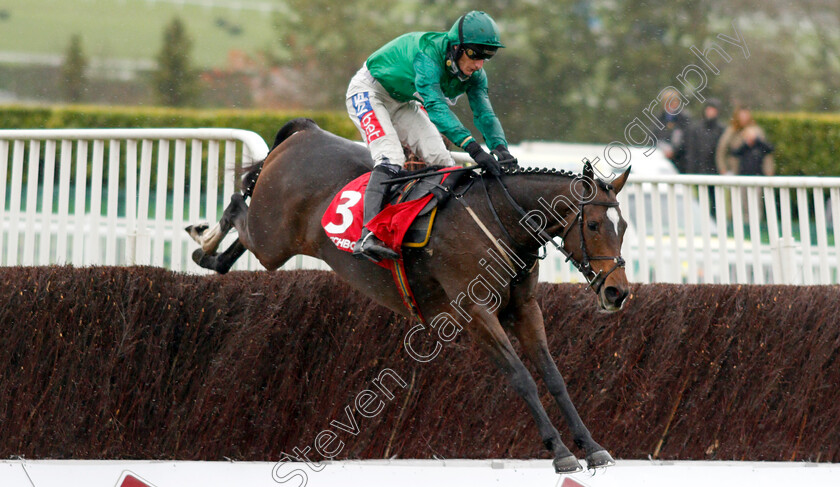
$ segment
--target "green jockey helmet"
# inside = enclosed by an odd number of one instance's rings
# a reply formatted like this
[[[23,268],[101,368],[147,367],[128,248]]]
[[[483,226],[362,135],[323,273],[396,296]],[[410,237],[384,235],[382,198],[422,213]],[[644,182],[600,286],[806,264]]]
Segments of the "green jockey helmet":
[[[506,47],[500,42],[500,32],[495,22],[489,15],[482,11],[471,11],[457,20],[449,31],[449,39],[461,45],[469,44],[500,48]]]
[[[457,20],[447,34],[450,46],[446,54],[446,64],[450,72],[464,82],[469,77],[463,73],[458,66],[458,60],[464,52],[472,59],[489,59],[496,53],[497,49],[505,47],[501,42],[499,30],[494,20],[487,13],[480,11],[471,11]]]

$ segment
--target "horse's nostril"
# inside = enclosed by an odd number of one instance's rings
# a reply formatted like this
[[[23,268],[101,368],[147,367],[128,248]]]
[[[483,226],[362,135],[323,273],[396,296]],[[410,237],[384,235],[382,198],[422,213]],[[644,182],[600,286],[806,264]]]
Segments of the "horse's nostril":
[[[616,306],[621,307],[622,307],[625,300],[629,295],[629,291],[625,290],[623,290],[618,297],[615,302]]]
[[[614,286],[609,286],[604,289],[604,295],[608,302],[618,307],[620,307],[626,298],[629,293],[625,290],[621,290]]]

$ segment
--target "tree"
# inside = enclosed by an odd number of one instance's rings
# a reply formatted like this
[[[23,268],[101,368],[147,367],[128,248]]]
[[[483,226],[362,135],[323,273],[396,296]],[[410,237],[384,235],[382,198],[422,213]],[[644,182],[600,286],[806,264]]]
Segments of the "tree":
[[[153,77],[154,89],[159,102],[168,106],[186,106],[195,99],[198,89],[198,79],[197,72],[191,67],[190,56],[192,42],[187,33],[183,23],[177,16],[164,28],[163,45],[157,57],[158,68]]]
[[[75,33],[71,38],[64,59],[61,69],[62,79],[62,90],[66,100],[75,103],[82,101],[84,94],[87,89],[87,83],[86,70],[88,62],[83,52],[81,36]]]

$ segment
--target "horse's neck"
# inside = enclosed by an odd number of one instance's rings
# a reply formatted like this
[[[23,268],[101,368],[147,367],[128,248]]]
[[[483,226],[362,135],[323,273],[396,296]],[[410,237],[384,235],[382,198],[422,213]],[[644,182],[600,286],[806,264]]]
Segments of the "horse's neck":
[[[579,198],[574,192],[572,186],[572,178],[551,174],[529,174],[504,177],[503,181],[514,201],[538,223],[545,223],[544,228],[549,235],[556,236],[569,224],[573,221],[579,206]],[[496,181],[492,180],[488,184],[490,189],[491,199],[502,221],[512,236],[521,242],[533,243],[534,248],[539,247],[541,242],[526,229],[522,216],[504,194],[502,189]]]

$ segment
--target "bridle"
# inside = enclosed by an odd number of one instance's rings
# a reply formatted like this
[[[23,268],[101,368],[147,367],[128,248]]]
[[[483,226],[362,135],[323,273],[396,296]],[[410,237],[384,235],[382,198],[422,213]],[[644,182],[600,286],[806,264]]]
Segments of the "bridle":
[[[518,252],[523,252],[534,258],[544,259],[546,256],[545,247],[549,242],[566,257],[566,262],[570,262],[584,277],[595,293],[599,294],[607,278],[616,270],[625,266],[625,260],[620,256],[589,256],[586,245],[584,228],[584,210],[587,205],[595,206],[618,207],[618,202],[602,202],[578,201],[578,208],[574,221],[567,224],[560,238],[564,241],[573,228],[578,228],[580,233],[580,244],[582,259],[578,260],[539,225],[532,218],[515,200],[506,186],[499,176],[494,176],[507,200],[525,223],[530,226],[530,230],[538,234],[543,243],[540,247],[541,253],[536,255],[528,251],[529,247],[519,242],[513,237],[499,217],[488,191],[484,176],[479,176],[482,183],[489,207],[498,225],[507,238],[511,241]],[[595,272],[590,263],[597,260],[611,260],[615,264],[608,270]]]

